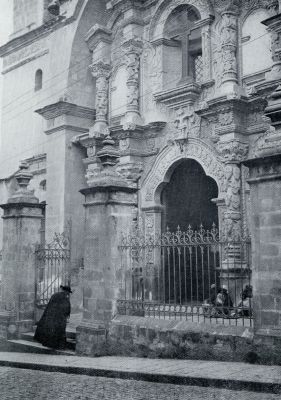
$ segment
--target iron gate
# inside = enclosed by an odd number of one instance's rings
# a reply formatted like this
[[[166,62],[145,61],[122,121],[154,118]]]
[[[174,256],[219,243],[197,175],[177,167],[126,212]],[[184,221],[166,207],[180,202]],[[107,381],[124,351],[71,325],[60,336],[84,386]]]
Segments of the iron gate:
[[[252,326],[252,300],[250,242],[249,238],[240,238],[231,239],[220,236],[219,232],[214,225],[211,230],[206,230],[201,226],[197,232],[189,228],[185,233],[178,228],[177,232],[166,232],[156,237],[146,237],[139,232],[122,238],[122,242],[119,247],[121,256],[121,267],[119,271],[120,293],[118,304],[118,312],[122,314],[140,315],[161,318],[191,319],[192,321],[242,325]]]
[[[59,291],[60,285],[70,285],[70,237],[65,233],[61,234],[55,234],[53,241],[49,244],[45,245],[38,245],[35,251],[36,269],[36,281],[35,290],[36,306],[45,306],[55,292]]]

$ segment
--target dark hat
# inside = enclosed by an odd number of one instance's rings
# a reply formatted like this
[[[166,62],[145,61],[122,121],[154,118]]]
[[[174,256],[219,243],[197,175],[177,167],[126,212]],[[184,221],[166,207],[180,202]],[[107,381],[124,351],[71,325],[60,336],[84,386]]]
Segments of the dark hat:
[[[70,287],[71,286],[66,286],[60,285],[60,288],[64,290],[65,291],[70,292],[68,293],[72,293],[72,291]]]

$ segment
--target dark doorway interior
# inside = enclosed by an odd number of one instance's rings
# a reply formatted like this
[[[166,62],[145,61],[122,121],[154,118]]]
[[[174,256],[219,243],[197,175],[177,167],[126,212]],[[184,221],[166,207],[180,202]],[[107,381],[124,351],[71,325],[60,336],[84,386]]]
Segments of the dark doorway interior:
[[[218,217],[217,206],[210,200],[218,196],[218,190],[216,182],[211,178],[206,175],[199,163],[191,159],[182,162],[177,166],[172,175],[170,181],[165,187],[162,192],[161,200],[165,210],[162,220],[162,231],[168,227],[171,232],[176,231],[178,226],[184,232],[190,224],[193,230],[199,229],[201,223],[205,229],[210,229],[214,222],[218,227]]]
[[[210,200],[218,196],[218,190],[216,182],[211,178],[206,175],[202,167],[195,161],[190,159],[184,161],[177,166],[172,175],[169,183],[167,184],[162,193],[162,203],[165,208],[162,221],[162,230],[166,231],[168,225],[170,232],[176,232],[179,225],[181,231],[186,231],[189,225],[195,230],[199,230],[201,223],[205,229],[211,229],[214,222],[218,228],[218,217],[217,206]],[[218,278],[216,270],[218,258],[214,249],[210,246],[195,242],[193,246],[175,245],[161,247],[163,265],[162,270],[162,281],[163,283],[161,291],[164,302],[180,304],[200,304],[210,296],[210,289],[211,285],[217,282]]]

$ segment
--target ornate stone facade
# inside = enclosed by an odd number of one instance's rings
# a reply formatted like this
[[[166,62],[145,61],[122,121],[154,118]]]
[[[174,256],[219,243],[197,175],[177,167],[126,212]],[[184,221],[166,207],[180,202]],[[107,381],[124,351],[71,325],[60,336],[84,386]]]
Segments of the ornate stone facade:
[[[46,85],[47,98],[56,101],[36,111],[45,118],[44,133],[53,137],[45,141],[32,111],[34,103],[21,121],[21,113],[12,128],[5,120],[2,128],[3,157],[8,160],[3,179],[12,180],[18,164],[12,167],[14,157],[24,149],[24,157],[32,157],[32,149],[40,144],[46,153],[47,207],[47,225],[51,226],[58,218],[54,211],[59,210],[59,222],[62,227],[66,216],[73,215],[75,238],[72,244],[74,253],[82,259],[85,252],[85,269],[91,281],[85,283],[87,309],[84,313],[84,327],[90,325],[95,329],[107,329],[109,322],[116,310],[116,296],[121,290],[119,277],[124,273],[116,269],[121,234],[138,222],[146,237],[158,235],[163,229],[169,210],[165,191],[176,180],[174,175],[182,165],[195,170],[188,171],[186,179],[194,180],[190,188],[183,194],[179,183],[177,189],[183,205],[197,183],[196,178],[202,175],[215,189],[207,199],[222,232],[227,239],[235,238],[251,231],[247,169],[241,165],[249,160],[281,152],[280,113],[280,14],[277,0],[159,0],[125,1],[115,0],[100,2],[78,0],[64,3],[60,6],[61,15],[0,48],[0,55],[4,58],[5,86],[11,88],[11,94],[5,98],[3,106],[12,111],[8,100],[21,98],[26,90],[21,82],[14,82],[13,70],[21,68],[32,82],[34,70],[30,66],[35,59],[44,73],[52,64],[54,77],[60,71],[65,71],[57,94]],[[254,43],[266,36],[271,38],[273,58],[265,62],[266,68],[256,71],[249,64],[245,74],[245,54]],[[188,218],[206,205],[198,193],[196,199],[189,197],[191,212],[186,214]],[[268,29],[265,35],[243,36],[243,26],[250,18],[253,34],[259,33],[260,25]],[[159,259],[157,252],[149,251],[145,256],[153,272]],[[62,44],[67,47],[64,58],[59,53],[64,35],[68,38]],[[178,32],[178,20],[185,20],[186,31]],[[119,99],[115,92],[116,87],[123,88],[124,96]],[[34,93],[34,102],[42,103],[41,93]],[[5,187],[0,194],[5,202]],[[80,216],[84,214],[86,208],[86,221]]]

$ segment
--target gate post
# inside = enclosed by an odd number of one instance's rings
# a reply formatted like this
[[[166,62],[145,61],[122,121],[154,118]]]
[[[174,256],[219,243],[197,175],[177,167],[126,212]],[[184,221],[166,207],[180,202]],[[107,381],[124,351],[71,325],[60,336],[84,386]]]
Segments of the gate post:
[[[120,265],[120,256],[118,247],[121,242],[122,234],[127,233],[132,226],[133,214],[137,204],[137,187],[129,186],[127,181],[114,169],[119,156],[112,139],[108,136],[103,142],[103,148],[97,153],[103,168],[99,173],[88,169],[88,183],[89,187],[80,191],[85,197],[85,218],[84,259],[83,306],[83,320],[77,328],[76,341],[77,339],[76,349],[77,353],[89,354],[94,353],[102,348],[106,337],[106,331],[112,318],[117,311],[117,301],[121,289],[122,271]]]
[[[251,229],[253,257],[252,264],[252,279],[254,294],[254,325],[256,334],[269,338],[274,336],[279,338],[281,343],[281,279],[280,275],[281,255],[281,210],[280,206],[281,190],[281,154],[248,160],[245,164],[250,170],[250,178],[248,182],[250,186],[251,208],[252,212],[251,219]]]
[[[0,337],[5,338],[18,335],[22,332],[30,330],[34,322],[35,286],[35,245],[40,242],[40,237],[41,219],[44,217],[42,211],[44,207],[27,187],[33,175],[28,173],[25,165],[21,165],[20,170],[15,177],[17,181],[19,188],[8,200],[6,204],[0,206],[4,210],[3,221],[3,250],[2,261],[3,265],[2,286],[0,316]]]

